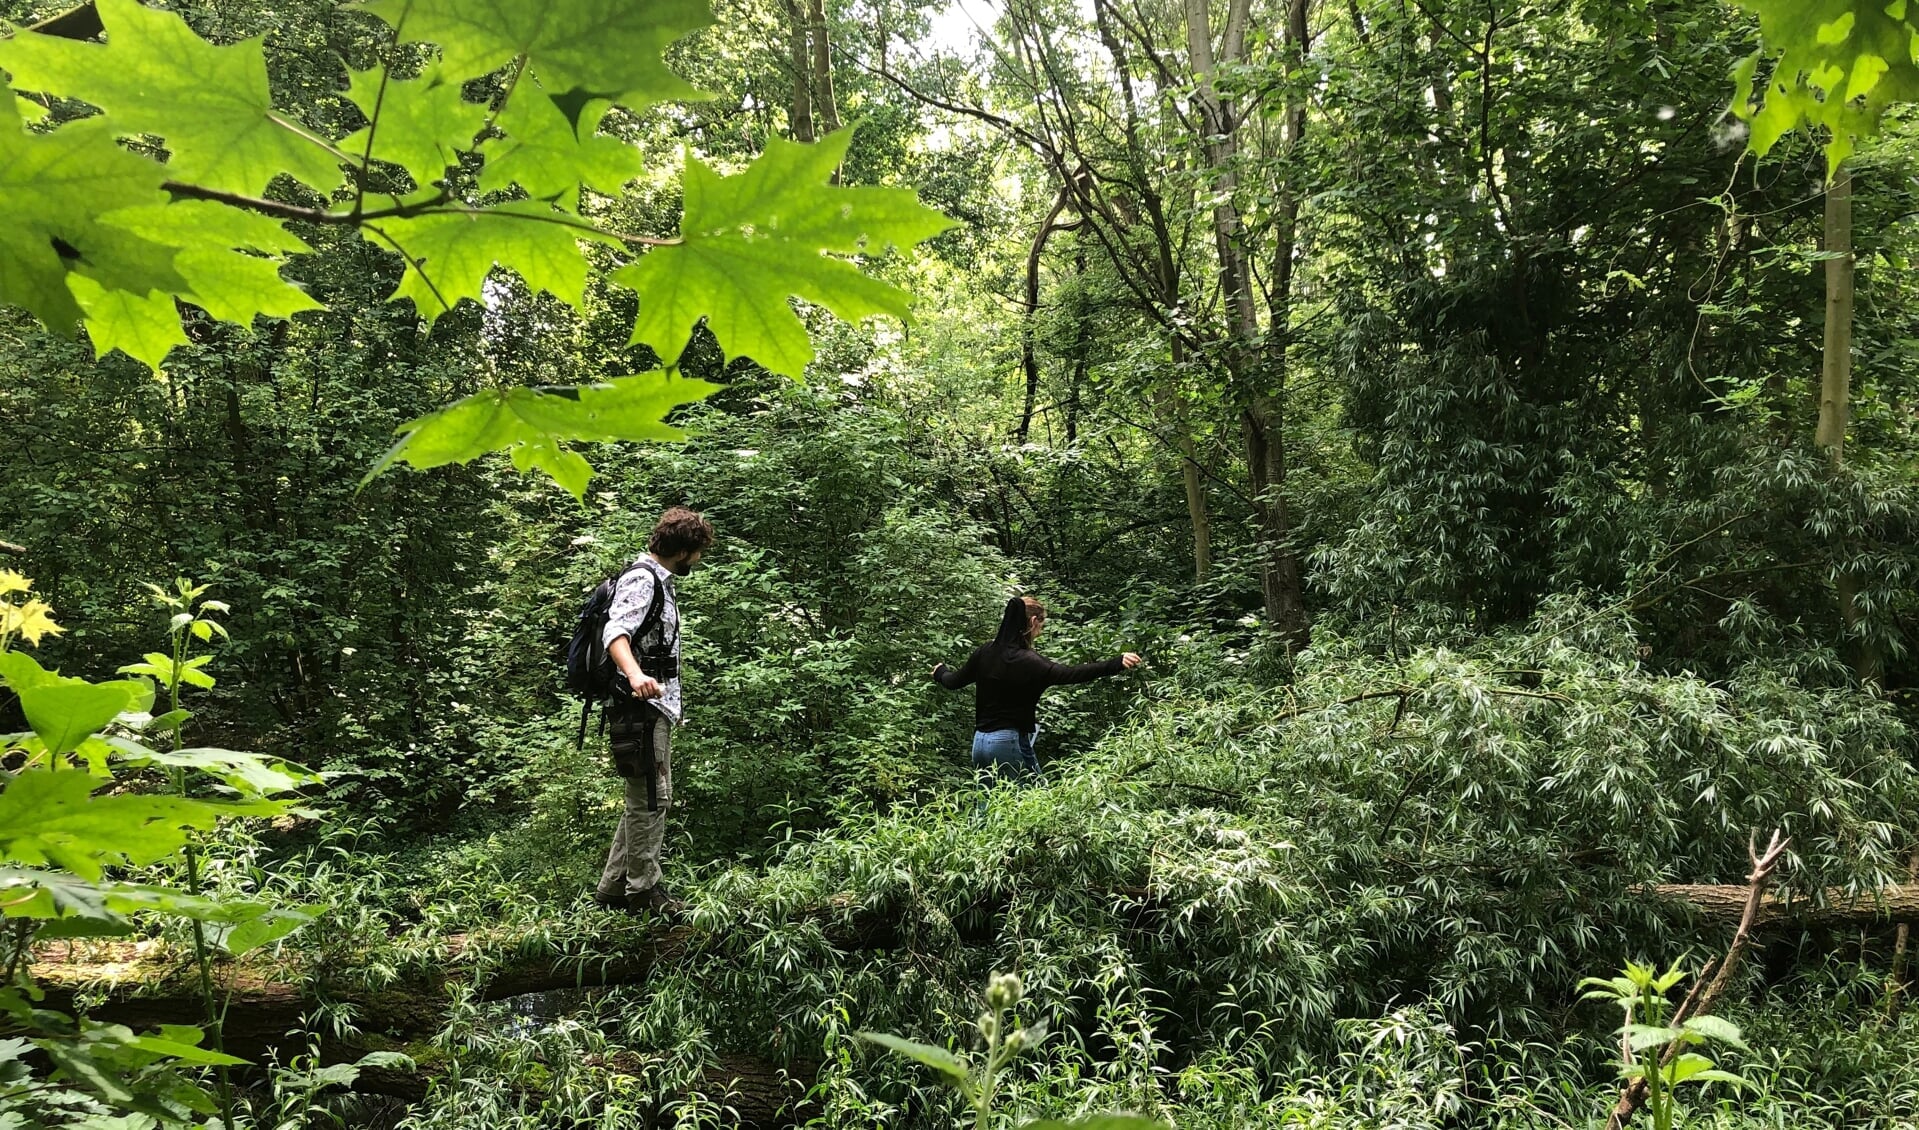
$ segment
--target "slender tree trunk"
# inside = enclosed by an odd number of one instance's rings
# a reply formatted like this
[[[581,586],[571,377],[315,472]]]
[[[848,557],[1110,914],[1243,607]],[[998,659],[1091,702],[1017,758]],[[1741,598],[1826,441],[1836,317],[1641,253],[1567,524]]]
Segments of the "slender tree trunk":
[[[1180,265],[1176,244],[1162,200],[1152,186],[1154,182],[1140,139],[1140,113],[1132,82],[1128,53],[1118,36],[1106,0],[1093,0],[1096,28],[1118,76],[1125,115],[1127,148],[1132,171],[1139,178],[1141,206],[1149,221],[1154,250],[1150,286],[1155,301],[1166,311],[1178,311],[1182,304]],[[1205,578],[1210,569],[1210,517],[1188,420],[1182,407],[1168,415],[1165,410],[1177,398],[1163,390],[1155,394],[1155,406],[1162,410],[1162,420],[1173,429],[1183,457],[1182,478],[1193,537],[1196,580]],[[1189,356],[1189,342],[1177,328],[1170,328],[1169,339],[1175,373],[1183,373]],[[1125,263],[1115,262],[1116,269],[1125,270]]]
[[[1036,342],[1035,323],[1040,297],[1040,272],[1041,258],[1047,241],[1052,233],[1073,226],[1058,224],[1059,217],[1068,205],[1071,186],[1062,184],[1049,211],[1037,229],[1027,257],[1025,276],[1024,310],[1021,323],[1021,363],[1025,381],[1023,410],[1016,432],[1016,442],[1024,445],[1028,440],[1031,422],[1035,411],[1041,375]]]
[[[816,110],[822,132],[833,132],[842,127],[837,110],[832,68],[831,46],[823,0],[810,0],[809,7],[812,59],[812,91],[816,100]]]
[[[1826,451],[1834,473],[1844,468],[1844,446],[1850,411],[1855,260],[1852,227],[1852,173],[1850,164],[1841,163],[1826,191],[1824,240],[1826,296],[1821,389],[1815,442]],[[1842,623],[1850,636],[1859,626],[1858,578],[1845,561],[1838,570],[1837,596]],[[1862,681],[1880,680],[1882,664],[1877,648],[1862,639],[1855,654],[1855,669]]]
[[[1844,441],[1848,418],[1852,359],[1851,351],[1854,263],[1852,241],[1852,173],[1849,165],[1842,163],[1826,193],[1824,251],[1832,257],[1825,260],[1826,294],[1822,375],[1816,443],[1825,450],[1835,471],[1844,464]]]
[[[1155,409],[1163,424],[1171,431],[1182,462],[1182,480],[1193,538],[1194,579],[1203,580],[1209,575],[1212,561],[1210,517],[1189,416],[1182,400],[1170,389],[1162,385],[1155,388]],[[1175,368],[1184,368],[1184,349],[1176,339],[1173,346]]]
[[[1089,365],[1088,353],[1091,347],[1092,331],[1089,302],[1085,292],[1086,258],[1084,247],[1076,247],[1074,255],[1075,276],[1077,284],[1074,297],[1074,344],[1065,420],[1065,440],[1069,449],[1077,443],[1082,391]]]
[[[798,0],[785,0],[789,27],[789,57],[788,62],[792,83],[789,124],[794,140],[806,143],[812,143],[816,137],[812,107],[810,54],[806,15]]]
[[[1239,62],[1249,10],[1246,0],[1230,0],[1219,53],[1213,51],[1208,0],[1184,0],[1189,61],[1197,82],[1195,101],[1206,137],[1202,147],[1213,175],[1215,239],[1221,290],[1228,307],[1229,331],[1227,366],[1242,402],[1241,424],[1261,548],[1262,603],[1268,623],[1293,645],[1304,645],[1307,628],[1300,571],[1291,547],[1290,515],[1285,499],[1286,462],[1283,396],[1286,373],[1285,338],[1290,318],[1297,198],[1288,185],[1281,202],[1282,218],[1274,251],[1279,272],[1268,302],[1270,323],[1263,357],[1251,273],[1242,242],[1241,224],[1235,201],[1238,119],[1233,107],[1221,98],[1214,82],[1218,67]],[[1289,155],[1303,126],[1305,108],[1293,94],[1285,110],[1283,148]],[[1306,0],[1290,0],[1287,33],[1294,49],[1305,51]]]

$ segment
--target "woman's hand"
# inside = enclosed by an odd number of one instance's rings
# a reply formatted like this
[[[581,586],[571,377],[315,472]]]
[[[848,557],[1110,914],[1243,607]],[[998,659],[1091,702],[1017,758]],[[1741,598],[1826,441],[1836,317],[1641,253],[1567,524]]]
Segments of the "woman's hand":
[[[1124,669],[1131,670],[1138,667],[1144,660],[1138,653],[1130,652],[1122,654],[1121,660]]]
[[[941,672],[945,669],[946,665],[942,662],[935,664],[931,671],[931,676],[934,680],[938,680]]]

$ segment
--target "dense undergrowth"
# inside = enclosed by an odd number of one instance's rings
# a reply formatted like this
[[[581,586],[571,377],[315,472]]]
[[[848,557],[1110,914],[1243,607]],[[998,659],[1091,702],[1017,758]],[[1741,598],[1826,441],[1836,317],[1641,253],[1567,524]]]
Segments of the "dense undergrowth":
[[[1045,1018],[1056,1035],[1013,1074],[1008,1102],[1027,1115],[1133,1108],[1185,1126],[1545,1126],[1592,1124],[1613,1095],[1611,1016],[1577,997],[1578,979],[1634,959],[1704,963],[1725,933],[1650,893],[1655,881],[1742,882],[1749,829],[1781,827],[1794,838],[1784,878],[1798,896],[1875,888],[1904,870],[1897,821],[1914,800],[1909,735],[1885,701],[1771,665],[1720,682],[1650,670],[1619,615],[1568,604],[1528,627],[1462,648],[1413,648],[1397,660],[1321,636],[1282,689],[1221,675],[1263,661],[1208,642],[1175,643],[1119,725],[1088,750],[1051,759],[1044,785],[994,793],[982,814],[963,784],[929,781],[903,803],[842,807],[829,831],[786,826],[753,865],[739,866],[697,820],[677,828],[670,877],[686,889],[691,942],[639,984],[572,998],[560,1019],[514,1025],[493,1005],[456,1009],[441,1036],[436,1096],[410,1126],[549,1125],[668,1105],[683,1120],[727,1105],[709,1071],[745,1055],[814,1083],[811,1111],[828,1126],[940,1126],[953,1100],[922,1069],[873,1056],[850,1037],[859,1028],[960,1044],[988,972],[1017,969],[1027,985],[1026,1019]],[[587,756],[558,739],[533,754],[527,772],[543,781],[530,820],[510,829],[382,854],[343,834],[250,874],[285,899],[332,902],[340,912],[291,943],[333,953],[314,967],[376,980],[431,970],[448,935],[490,935],[513,953],[553,951],[588,965],[645,944],[650,931],[585,903],[612,803]],[[1919,1115],[1919,1068],[1906,1021],[1883,1024],[1886,931],[1775,939],[1743,976],[1735,1008],[1755,1048],[1737,1061],[1758,1086],[1699,1106],[1706,1126],[1791,1126],[1816,1118],[1894,1127]]]

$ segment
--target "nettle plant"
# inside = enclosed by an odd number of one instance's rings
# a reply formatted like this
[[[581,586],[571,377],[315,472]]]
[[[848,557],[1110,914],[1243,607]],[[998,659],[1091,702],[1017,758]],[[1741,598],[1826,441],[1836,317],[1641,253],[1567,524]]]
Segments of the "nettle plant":
[[[262,39],[214,45],[176,15],[129,0],[97,0],[105,44],[27,30],[0,41],[0,206],[12,219],[0,236],[0,303],[21,306],[57,332],[82,324],[99,355],[116,348],[156,369],[186,339],[179,302],[226,323],[293,317],[319,303],[279,274],[284,258],[310,250],[300,231],[348,228],[399,256],[405,272],[390,298],[410,301],[429,324],[465,299],[483,303],[489,275],[498,268],[578,309],[593,275],[638,294],[631,341],[651,347],[662,368],[576,388],[492,388],[409,424],[377,470],[398,461],[429,468],[504,449],[522,472],[537,466],[581,497],[592,471],[571,442],[678,438],[661,417],[718,387],[677,375],[678,361],[702,320],[727,354],[797,378],[814,355],[793,296],[848,320],[909,314],[906,292],[861,273],[853,258],[917,244],[952,225],[905,189],[832,184],[852,134],[843,129],[812,145],[770,140],[764,154],[733,176],[687,154],[680,176],[685,206],[677,234],[624,231],[604,203],[634,179],[664,172],[603,128],[659,102],[704,97],[664,64],[667,46],[713,21],[705,0],[532,0],[476,5],[463,0],[389,0],[341,7],[341,18],[383,22],[378,64],[363,71],[340,67],[335,79],[365,119],[360,129],[335,138],[275,98]]]
[[[216,1113],[233,1126],[233,1094],[224,1069],[244,1062],[218,1050],[218,1004],[210,971],[215,950],[236,956],[288,936],[324,909],[248,899],[209,897],[200,892],[195,841],[228,819],[273,817],[296,811],[294,794],[319,778],[285,761],[221,749],[186,747],[181,734],[192,713],[180,705],[184,688],[213,686],[206,656],[193,656],[191,645],[224,633],[210,617],[224,606],[202,600],[204,589],[184,581],[154,594],[172,614],[168,649],[122,671],[134,678],[94,682],[52,673],[21,649],[61,630],[24,576],[0,570],[0,679],[16,698],[30,731],[0,735],[0,916],[6,924],[5,975],[0,987],[0,1125],[77,1125],[110,1111],[133,1111],[170,1124]],[[189,922],[208,1028],[167,1024],[148,1034],[51,1010],[30,976],[34,946],[43,940],[118,937],[157,920]],[[172,870],[184,885],[135,882],[120,877],[130,868]],[[208,1092],[199,1077],[207,1067],[219,1071],[217,1095]],[[168,709],[152,713],[161,694]]]
[[[977,1023],[982,1049],[978,1061],[943,1047],[921,1043],[886,1033],[858,1032],[860,1038],[932,1068],[963,1096],[972,1114],[974,1130],[986,1130],[993,1123],[998,1085],[1006,1070],[1020,1053],[1038,1048],[1049,1031],[1044,1020],[1022,1026],[1017,1023],[1016,1012],[1024,993],[1023,983],[1016,973],[996,973],[990,978],[984,995],[986,1007]],[[1020,1123],[1021,1130],[1167,1130],[1161,1122],[1131,1114],[1096,1114],[1067,1122],[1044,1120]]]
[[[1620,975],[1609,979],[1589,978],[1580,983],[1587,999],[1610,1001],[1622,1009],[1623,1021],[1620,1030],[1620,1076],[1630,1086],[1644,1084],[1646,1110],[1654,1130],[1673,1130],[1681,1112],[1676,1096],[1681,1085],[1702,1086],[1719,1081],[1737,1089],[1749,1085],[1745,1078],[1723,1069],[1697,1049],[1713,1043],[1748,1052],[1738,1026],[1712,1014],[1691,1017],[1673,1025],[1668,1019],[1674,1015],[1667,994],[1688,975],[1677,962],[1663,974],[1654,966],[1630,962]]]

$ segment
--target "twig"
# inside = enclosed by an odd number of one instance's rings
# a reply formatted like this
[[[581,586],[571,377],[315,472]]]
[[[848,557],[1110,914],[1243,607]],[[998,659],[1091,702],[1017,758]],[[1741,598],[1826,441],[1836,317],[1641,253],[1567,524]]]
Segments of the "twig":
[[[1727,987],[1750,941],[1750,934],[1763,898],[1766,882],[1790,842],[1776,830],[1771,834],[1768,846],[1763,853],[1756,849],[1756,833],[1749,840],[1750,867],[1747,897],[1740,922],[1724,957],[1719,961],[1716,973],[1708,983],[1705,975],[1713,969],[1711,962],[1702,971],[1691,992],[1674,1015],[1671,1026],[1678,1027],[1692,1017],[1708,1015]],[[1647,1083],[1644,1075],[1624,1088],[1607,1121],[1607,1130],[1623,1130],[1647,1099]],[[1674,1060],[1681,1050],[1682,1043],[1676,1040],[1667,1045],[1659,1064],[1662,1068]]]

